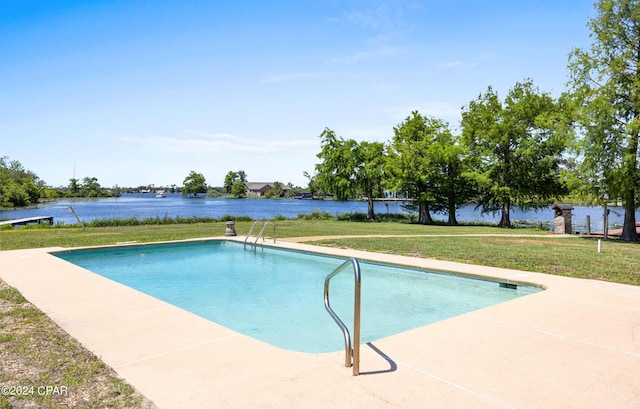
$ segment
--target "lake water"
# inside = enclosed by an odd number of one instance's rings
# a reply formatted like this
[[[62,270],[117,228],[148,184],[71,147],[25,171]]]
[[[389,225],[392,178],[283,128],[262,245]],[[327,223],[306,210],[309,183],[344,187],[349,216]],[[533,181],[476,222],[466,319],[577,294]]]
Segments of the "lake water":
[[[180,194],[169,194],[164,198],[157,198],[152,194],[125,194],[120,197],[89,200],[83,199],[61,199],[55,202],[40,205],[34,208],[9,210],[0,211],[0,220],[5,220],[41,216],[54,216],[54,223],[72,224],[77,222],[74,216],[67,210],[71,205],[83,222],[98,219],[126,218],[181,217],[207,217],[218,218],[225,215],[248,216],[255,220],[270,219],[280,215],[290,218],[294,218],[303,213],[310,213],[317,210],[335,215],[354,212],[367,213],[367,203],[362,201],[353,201],[343,202],[328,200],[264,199],[233,199],[184,197]],[[573,211],[573,220],[576,230],[584,232],[587,214],[591,217],[592,231],[602,230],[603,226],[602,217],[603,211],[601,207],[576,206]],[[500,214],[483,214],[470,205],[457,210],[457,218],[459,222],[478,222],[499,223]],[[510,220],[549,223],[553,221],[553,211],[550,207],[537,211],[523,212],[517,209],[512,209]],[[375,203],[376,214],[406,212],[400,203]],[[615,206],[611,211],[609,218],[611,228],[623,223],[624,209]],[[446,220],[446,214],[433,214],[435,219]],[[640,221],[640,211],[635,216]]]

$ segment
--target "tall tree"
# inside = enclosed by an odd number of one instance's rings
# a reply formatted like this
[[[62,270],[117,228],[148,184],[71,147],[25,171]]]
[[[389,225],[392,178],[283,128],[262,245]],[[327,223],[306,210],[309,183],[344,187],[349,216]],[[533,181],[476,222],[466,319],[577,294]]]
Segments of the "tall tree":
[[[80,187],[79,179],[75,178],[71,178],[70,181],[68,188],[70,197],[71,196],[77,196],[79,195]]]
[[[448,215],[447,225],[457,225],[456,210],[467,203],[478,194],[469,167],[470,162],[466,149],[459,142],[459,137],[454,136],[448,129],[436,135],[434,142],[431,146],[430,154],[433,159],[433,166],[435,170],[433,184],[436,197],[436,205],[438,209],[444,209]]]
[[[355,153],[357,166],[355,174],[356,182],[359,191],[367,198],[368,208],[368,220],[375,220],[374,203],[374,198],[382,196],[382,182],[384,178],[385,156],[385,148],[383,143],[362,141],[357,146]]]
[[[201,174],[194,171],[191,171],[188,176],[184,178],[182,192],[183,196],[188,196],[190,193],[197,197],[197,193],[206,193],[207,189],[205,177]]]
[[[589,175],[593,189],[602,200],[623,199],[625,211],[622,240],[638,241],[635,214],[640,187],[640,171],[638,163],[640,132],[640,0],[600,0],[595,3],[597,15],[588,22],[593,42],[588,50],[574,49],[570,55],[569,65],[570,77],[569,86],[577,108],[577,121],[580,126],[581,144],[584,172]]]
[[[395,190],[406,192],[418,201],[419,213],[418,219],[420,223],[429,224],[433,223],[429,208],[435,203],[435,198],[432,192],[430,174],[432,170],[431,159],[427,153],[433,134],[442,129],[442,123],[422,116],[417,111],[413,111],[410,117],[394,129],[394,137],[389,150],[388,172],[393,186]]]
[[[321,152],[316,155],[323,162],[316,165],[316,181],[323,190],[333,195],[339,200],[346,200],[354,198],[359,194],[366,196],[368,203],[368,220],[375,219],[373,199],[381,194],[381,188],[383,176],[385,155],[384,154],[384,145],[379,142],[361,142],[336,136],[335,132],[327,128],[320,134],[321,142]]]
[[[420,115],[418,111],[414,111],[400,125],[394,128],[394,137],[389,149],[388,171],[390,182],[394,189],[405,192],[418,201],[420,223],[433,223],[430,211],[448,211],[448,224],[457,225],[456,209],[473,197],[473,185],[466,172],[465,150],[451,132],[447,123],[439,119]]]
[[[559,113],[555,102],[549,95],[538,91],[530,80],[523,83],[518,83],[511,89],[503,103],[499,100],[498,95],[491,87],[463,109],[462,115],[463,141],[468,148],[475,163],[475,179],[480,189],[479,204],[484,212],[501,212],[500,227],[511,227],[510,210],[514,206],[524,210],[544,207],[566,191],[560,177],[559,168],[562,153],[566,147],[568,134],[562,126],[562,117]]]
[[[233,171],[229,171],[226,175],[225,177],[224,184],[223,183],[224,188],[227,193],[231,193],[232,191],[232,187],[234,182],[239,179],[238,173]]]

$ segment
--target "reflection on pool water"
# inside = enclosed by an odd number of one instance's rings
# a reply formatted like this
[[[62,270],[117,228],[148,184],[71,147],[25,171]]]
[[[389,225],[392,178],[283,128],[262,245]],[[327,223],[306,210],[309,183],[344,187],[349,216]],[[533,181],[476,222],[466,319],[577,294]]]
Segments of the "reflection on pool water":
[[[341,332],[323,307],[324,278],[342,263],[343,259],[307,253],[264,247],[244,250],[240,243],[221,241],[133,246],[58,252],[56,256],[101,275],[184,309],[244,334],[284,349],[315,353],[341,350],[344,346]],[[362,280],[361,342],[367,342],[539,291],[536,287],[519,286],[515,289],[505,288],[498,283],[446,274],[361,262]],[[331,306],[351,329],[353,316],[353,275],[346,271],[331,280]]]

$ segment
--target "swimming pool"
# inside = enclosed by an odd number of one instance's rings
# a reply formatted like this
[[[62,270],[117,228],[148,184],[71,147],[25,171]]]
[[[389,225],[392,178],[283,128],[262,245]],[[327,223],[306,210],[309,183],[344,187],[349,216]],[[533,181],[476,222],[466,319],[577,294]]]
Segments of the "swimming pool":
[[[261,246],[257,251],[243,249],[242,243],[223,241],[200,242],[131,246],[57,252],[56,256],[101,275],[184,309],[241,333],[284,349],[315,353],[341,350],[344,346],[341,332],[323,307],[324,278],[345,260],[338,258]],[[368,342],[461,314],[539,291],[536,287],[505,288],[494,282],[426,271],[362,262],[362,301],[361,342]],[[344,273],[337,276],[331,281],[331,306],[351,329],[353,313],[353,275]]]

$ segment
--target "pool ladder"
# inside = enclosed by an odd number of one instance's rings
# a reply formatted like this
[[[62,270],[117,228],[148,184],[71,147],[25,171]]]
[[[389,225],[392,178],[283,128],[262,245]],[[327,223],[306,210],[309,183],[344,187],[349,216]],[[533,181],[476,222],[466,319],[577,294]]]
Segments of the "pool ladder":
[[[324,303],[326,309],[343,332],[345,347],[345,367],[353,366],[353,376],[359,375],[360,352],[360,320],[361,298],[361,275],[359,263],[354,257],[347,260],[326,277],[324,285]],[[351,339],[349,331],[346,326],[331,307],[329,301],[329,285],[332,278],[349,267],[351,265],[353,268],[355,282],[354,295],[354,327],[353,348],[351,345]]]
[[[255,240],[253,244],[253,249],[256,250],[257,243],[262,235],[263,243],[265,240],[265,232],[268,225],[271,224],[273,227],[273,242],[276,243],[276,227],[274,223],[270,221],[255,221],[249,231],[244,241],[244,249],[246,249],[247,243],[250,237],[253,230],[258,224],[262,224],[262,227]]]

